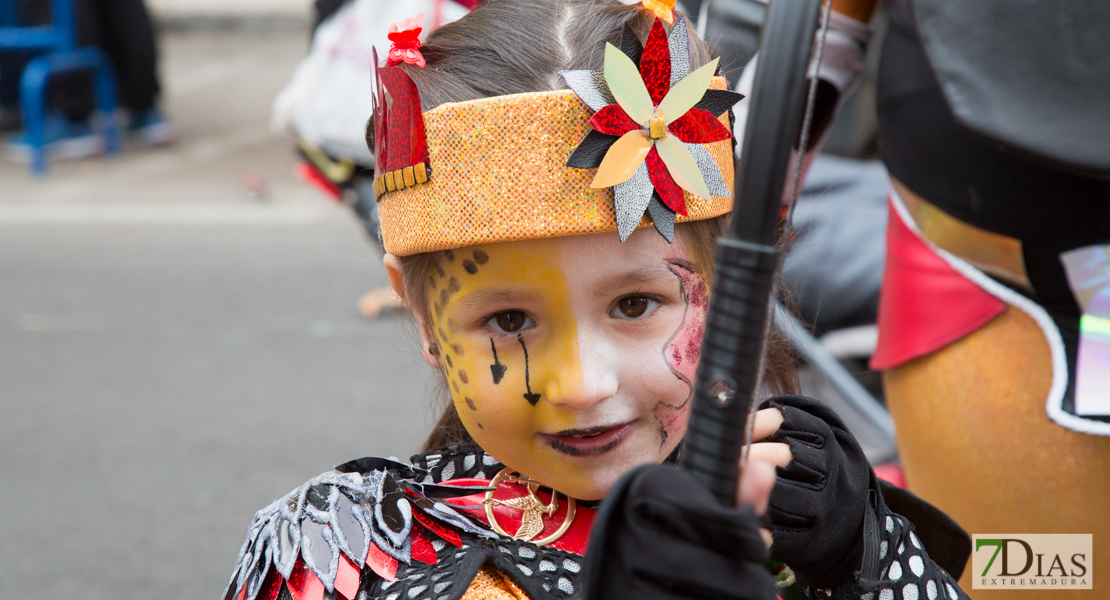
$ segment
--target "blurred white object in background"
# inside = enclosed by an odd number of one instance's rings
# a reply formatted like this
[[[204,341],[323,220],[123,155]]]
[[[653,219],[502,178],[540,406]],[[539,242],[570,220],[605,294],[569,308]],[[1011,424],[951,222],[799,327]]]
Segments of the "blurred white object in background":
[[[456,20],[467,13],[467,9],[457,3],[432,0],[408,0],[404,2],[390,2],[379,0],[352,0],[317,27],[309,53],[300,63],[291,80],[274,100],[271,127],[276,131],[291,130],[303,139],[335,158],[350,160],[366,166],[372,165],[373,157],[365,143],[365,127],[372,113],[372,48],[377,47],[379,58],[383,61],[389,50],[388,25],[423,12],[425,16],[423,39],[436,26]],[[433,23],[438,12],[441,23]]]

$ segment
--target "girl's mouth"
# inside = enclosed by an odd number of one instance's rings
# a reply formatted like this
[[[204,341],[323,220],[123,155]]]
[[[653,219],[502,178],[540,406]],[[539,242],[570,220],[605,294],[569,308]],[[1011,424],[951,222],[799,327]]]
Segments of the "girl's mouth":
[[[541,434],[541,436],[550,447],[559,452],[574,457],[592,457],[601,455],[614,449],[633,431],[632,421],[618,425],[607,425],[583,429],[564,430],[555,434]]]

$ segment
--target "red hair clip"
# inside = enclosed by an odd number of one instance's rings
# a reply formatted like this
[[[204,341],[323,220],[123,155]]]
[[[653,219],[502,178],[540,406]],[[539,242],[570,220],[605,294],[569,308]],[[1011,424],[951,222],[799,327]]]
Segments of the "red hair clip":
[[[420,51],[422,45],[419,39],[425,14],[420,13],[415,16],[390,25],[387,37],[392,42],[387,58],[387,65],[394,66],[403,63],[414,65],[423,68],[426,63]]]

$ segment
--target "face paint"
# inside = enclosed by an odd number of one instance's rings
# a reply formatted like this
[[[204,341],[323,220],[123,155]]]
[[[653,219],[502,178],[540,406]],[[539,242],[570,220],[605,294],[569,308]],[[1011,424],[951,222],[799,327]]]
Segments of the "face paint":
[[[523,397],[534,407],[540,399],[540,394],[536,394],[532,392],[530,384],[530,377],[527,348],[524,341],[523,336],[518,335],[518,340],[524,353],[525,371],[525,386],[527,390]]]
[[[503,378],[507,369],[507,367],[500,362],[497,353],[495,340],[491,337],[490,339],[491,347],[493,354],[494,364],[491,364],[490,367],[492,378],[494,384],[499,384]]]
[[[686,305],[681,325],[664,349],[664,356],[674,376],[685,383],[690,391],[679,405],[660,401],[655,408],[655,417],[659,426],[660,446],[664,446],[672,436],[680,438],[684,435],[694,391],[693,384],[700,355],[700,350],[705,328],[709,294],[705,280],[691,261],[671,256],[667,261],[671,271],[679,279],[683,298]]]
[[[599,234],[474,246],[445,253],[427,286],[434,307],[427,329],[436,337],[443,355],[441,361],[459,416],[477,443],[509,467],[581,500],[600,499],[624,472],[642,464],[661,462],[682,438],[704,322],[706,286],[682,249],[643,229],[621,245],[616,234]]]

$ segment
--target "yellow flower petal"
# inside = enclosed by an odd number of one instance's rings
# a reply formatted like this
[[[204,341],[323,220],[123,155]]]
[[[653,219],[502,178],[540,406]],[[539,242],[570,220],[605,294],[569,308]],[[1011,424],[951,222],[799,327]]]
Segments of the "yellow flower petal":
[[[657,110],[665,118],[668,125],[682,116],[702,99],[714,75],[719,59],[714,60],[691,73],[674,85],[660,103]],[[606,59],[608,65],[608,55]]]
[[[658,153],[675,182],[684,189],[704,199],[709,200],[711,195],[700,171],[693,157],[680,140],[673,135],[668,135],[655,141],[655,146]]]
[[[613,96],[624,111],[638,124],[643,125],[652,115],[654,111],[654,105],[642,79],[639,70],[633,61],[619,49],[608,42],[605,49],[604,76]]]
[[[624,182],[632,177],[651,149],[653,140],[642,130],[635,130],[625,134],[614,143],[607,152],[591,184],[591,188],[608,188]]]

